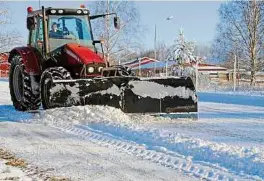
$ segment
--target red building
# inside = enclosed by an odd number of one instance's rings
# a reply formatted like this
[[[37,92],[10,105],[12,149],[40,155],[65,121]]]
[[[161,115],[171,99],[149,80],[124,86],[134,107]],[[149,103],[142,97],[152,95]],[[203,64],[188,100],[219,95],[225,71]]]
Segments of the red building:
[[[8,62],[8,59],[9,53],[0,53],[0,77],[8,77],[8,76],[10,65]]]

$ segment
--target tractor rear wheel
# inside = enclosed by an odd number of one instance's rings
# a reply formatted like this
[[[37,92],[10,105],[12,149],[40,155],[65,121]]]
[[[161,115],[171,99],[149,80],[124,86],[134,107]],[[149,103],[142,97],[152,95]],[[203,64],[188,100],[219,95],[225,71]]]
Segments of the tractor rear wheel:
[[[41,102],[40,99],[40,93],[35,91],[33,92],[31,84],[31,78],[27,72],[25,71],[25,67],[22,61],[22,57],[19,55],[14,55],[11,59],[11,63],[9,75],[9,84],[11,99],[16,110],[23,111],[33,110],[37,110],[39,107]]]
[[[54,108],[57,106],[53,104],[50,98],[50,91],[53,85],[52,84],[53,80],[68,80],[72,79],[70,74],[65,68],[61,67],[52,67],[47,69],[43,72],[40,83],[41,85],[41,95],[42,105],[44,109]]]

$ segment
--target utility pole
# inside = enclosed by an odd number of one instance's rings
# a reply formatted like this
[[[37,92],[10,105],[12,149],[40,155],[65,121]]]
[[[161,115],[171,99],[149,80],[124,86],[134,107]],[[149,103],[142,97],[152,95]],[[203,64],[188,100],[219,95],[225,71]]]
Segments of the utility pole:
[[[154,58],[156,61],[157,56],[156,58],[157,54],[156,49],[157,47],[156,46],[157,36],[156,23],[155,25],[155,29],[154,42]]]
[[[236,91],[236,66],[237,62],[236,58],[236,54],[235,53],[234,60],[234,65],[233,78],[233,90]]]
[[[166,78],[168,75],[168,60],[166,60]],[[169,21],[173,19],[173,16],[170,16],[165,19],[168,21]]]
[[[154,58],[155,60],[154,67],[155,65],[154,70],[154,75],[156,75],[156,66],[157,52],[156,48],[158,48],[156,46],[157,36],[156,23],[155,26],[155,30],[154,43]]]
[[[237,43],[236,41],[235,52],[235,58],[237,70],[237,76],[238,74],[237,82],[237,86],[239,90],[239,85],[240,71],[239,62],[239,58],[237,48]]]
[[[184,39],[183,28],[181,28],[180,31],[180,40],[182,47],[184,44]],[[182,62],[179,63],[180,71],[180,76],[183,76],[183,69],[182,65],[184,60],[179,60]]]
[[[196,75],[196,83],[195,81],[196,85],[196,90],[198,90],[198,85],[199,81],[198,83],[199,73],[199,57],[197,57],[195,64],[196,64],[195,69],[196,67],[195,71],[196,69],[195,77]]]
[[[106,46],[105,44],[106,48],[106,52],[107,50],[106,55],[107,61],[109,64],[110,56],[109,58],[110,54],[109,52],[110,46],[110,41],[109,43],[110,36],[109,21],[109,16],[106,16],[105,20],[105,24],[106,28],[105,27],[106,35]],[[107,0],[107,14],[109,14],[110,10],[110,4],[109,0]]]
[[[155,30],[154,35],[154,59],[157,60],[157,26],[155,23],[155,27],[154,32]],[[169,21],[173,19],[173,16],[170,16],[165,19]],[[155,60],[154,67],[155,65],[154,70],[154,74],[156,74],[156,62]],[[167,61],[166,63],[166,77],[167,75]]]
[[[239,60],[239,56],[235,57],[237,58],[237,63],[236,61],[237,67],[238,70],[237,71],[238,76],[237,83],[238,90],[239,88],[240,74]]]
[[[141,59],[139,59],[139,77],[141,77]]]
[[[166,60],[166,78],[168,75],[168,60]]]

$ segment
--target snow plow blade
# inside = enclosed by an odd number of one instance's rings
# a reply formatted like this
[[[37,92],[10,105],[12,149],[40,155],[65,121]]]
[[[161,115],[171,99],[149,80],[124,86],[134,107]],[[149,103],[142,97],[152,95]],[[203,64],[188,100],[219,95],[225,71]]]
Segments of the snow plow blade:
[[[153,114],[160,113],[158,114],[169,113],[197,113],[197,98],[195,89],[192,80],[189,78],[150,78],[128,77],[106,77],[104,78],[85,79],[73,80],[57,80],[53,81],[53,85],[50,91],[50,100],[54,105],[54,107],[62,107],[76,105],[103,105],[115,107],[120,109],[126,113],[146,113]]]

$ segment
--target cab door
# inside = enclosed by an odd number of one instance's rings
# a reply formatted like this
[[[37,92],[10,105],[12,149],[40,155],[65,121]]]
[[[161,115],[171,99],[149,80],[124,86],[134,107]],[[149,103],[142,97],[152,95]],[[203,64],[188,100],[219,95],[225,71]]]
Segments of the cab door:
[[[35,47],[36,39],[36,28],[37,30],[36,22],[36,18],[34,17],[28,17],[27,20],[27,28],[29,31],[28,42],[28,46],[31,47]]]

